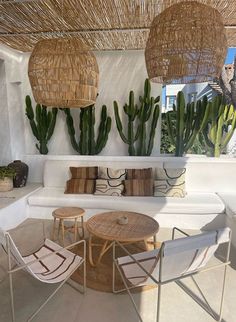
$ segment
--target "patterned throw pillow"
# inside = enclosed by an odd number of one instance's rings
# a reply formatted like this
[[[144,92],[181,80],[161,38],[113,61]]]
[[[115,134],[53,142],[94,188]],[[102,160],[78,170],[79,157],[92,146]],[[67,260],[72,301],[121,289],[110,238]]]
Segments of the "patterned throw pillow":
[[[97,179],[96,182],[96,189],[94,194],[97,195],[102,195],[117,196],[121,196],[124,189],[124,186],[121,180],[111,180],[101,179]]]
[[[126,180],[124,181],[125,189],[124,195],[127,196],[153,196],[153,189],[154,183],[153,179],[134,179],[130,180]]]
[[[95,180],[87,179],[71,179],[67,181],[66,189],[65,193],[70,194],[93,194],[95,189]]]
[[[186,169],[184,168],[166,168],[162,169],[160,168],[156,168],[155,171],[155,177],[158,179],[154,181],[154,196],[159,197],[177,197],[181,198],[185,197],[186,192],[185,191],[185,175]]]
[[[155,168],[154,171],[154,176],[155,180],[163,180],[174,179],[181,178],[182,180],[186,180],[185,179],[186,168]]]
[[[153,177],[153,172],[152,168],[145,168],[143,169],[127,169],[127,179],[152,179]]]
[[[70,167],[71,174],[73,179],[95,179],[97,178],[98,168],[99,167]]]
[[[123,169],[116,169],[103,167],[99,167],[98,172],[98,178],[102,179],[113,180],[111,179],[121,180],[125,180],[126,178],[127,170]]]

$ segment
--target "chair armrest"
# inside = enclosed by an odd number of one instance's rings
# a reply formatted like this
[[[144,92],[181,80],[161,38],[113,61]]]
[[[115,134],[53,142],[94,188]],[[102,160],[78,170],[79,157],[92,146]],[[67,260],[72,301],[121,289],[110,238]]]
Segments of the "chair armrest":
[[[143,267],[135,257],[131,254],[130,253],[120,242],[116,241],[115,240],[113,246],[115,249],[115,244],[116,244],[124,250],[124,251],[133,261],[135,263],[146,273],[148,277],[152,279],[154,282],[158,284],[159,282]],[[118,267],[117,259],[115,258],[115,254],[113,254],[113,260]]]
[[[175,239],[175,232],[177,231],[184,235],[184,236],[189,237],[190,235],[182,230],[176,227],[175,226],[172,230],[172,240]]]
[[[29,262],[29,263],[19,266],[16,268],[8,271],[8,273],[13,273],[17,271],[21,270],[44,259],[49,257],[55,254],[57,254],[64,250],[72,248],[79,244],[83,243],[84,253],[83,261],[84,259],[85,261],[86,249],[86,242],[85,240],[81,240],[77,242],[72,244],[65,247],[62,247],[55,251],[51,252],[51,253],[38,258],[38,259]]]

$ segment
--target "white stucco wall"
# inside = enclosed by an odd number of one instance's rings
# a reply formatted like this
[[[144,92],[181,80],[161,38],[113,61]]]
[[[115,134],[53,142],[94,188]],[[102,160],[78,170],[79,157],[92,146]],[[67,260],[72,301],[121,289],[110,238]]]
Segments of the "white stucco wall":
[[[21,91],[22,73],[21,71],[22,55],[18,52],[7,47],[1,44],[0,49],[0,86],[1,90],[0,99],[0,164],[6,164],[12,160],[20,157],[25,151],[24,122],[23,124],[24,113],[22,109],[22,98]]]
[[[109,51],[105,52],[95,52],[99,67],[99,95],[96,104],[96,119],[100,120],[101,105],[107,105],[108,111],[113,120],[112,128],[107,145],[102,151],[101,155],[128,155],[127,147],[121,139],[116,128],[113,109],[113,101],[117,100],[121,110],[124,104],[128,99],[129,91],[134,89],[135,97],[138,103],[138,97],[142,94],[144,82],[147,75],[143,51]],[[29,54],[21,54],[20,71],[21,77],[20,92],[16,90],[17,85],[14,90],[14,100],[18,100],[17,96],[21,96],[21,116],[22,120],[21,125],[21,132],[25,140],[25,147],[24,149],[26,154],[39,154],[35,146],[36,141],[31,131],[28,120],[25,116],[24,105],[24,99],[27,94],[32,97],[32,93],[27,73]],[[70,144],[66,126],[65,117],[63,112],[59,111],[55,130],[52,138],[48,145],[49,149],[49,154],[60,154],[64,155],[71,154],[78,154],[73,149]],[[160,122],[159,122],[153,151],[153,155],[159,155],[160,133]],[[152,84],[152,92],[153,96],[161,95],[161,86],[156,84]],[[79,110],[73,110],[72,112],[78,131]],[[23,152],[18,150],[13,152],[13,155]],[[125,122],[126,118],[121,121]],[[10,115],[12,109],[10,107]]]

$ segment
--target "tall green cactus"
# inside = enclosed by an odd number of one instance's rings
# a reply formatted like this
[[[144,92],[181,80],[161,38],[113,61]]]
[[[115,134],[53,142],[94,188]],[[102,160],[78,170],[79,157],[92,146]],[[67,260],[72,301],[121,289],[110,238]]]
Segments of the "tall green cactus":
[[[114,109],[117,128],[119,132],[121,138],[125,143],[129,145],[128,151],[130,156],[137,155],[141,156],[144,155],[150,155],[152,151],[154,143],[155,133],[160,112],[158,103],[160,99],[160,96],[155,99],[150,95],[151,89],[150,81],[146,78],[144,86],[144,95],[139,97],[140,103],[140,107],[134,103],[134,92],[130,90],[129,99],[129,103],[124,105],[123,109],[125,113],[128,117],[128,126],[127,135],[124,133],[122,124],[121,119],[119,115],[118,105],[116,101],[114,101]],[[149,139],[147,144],[146,141],[147,136],[146,129],[147,123],[151,118],[152,115],[152,120],[150,129],[149,134]],[[137,140],[137,146],[137,150],[135,144]]]
[[[95,140],[95,109],[94,104],[90,106],[85,108],[80,109],[80,135],[78,144],[76,140],[75,133],[74,122],[69,109],[67,108],[63,109],[66,115],[66,120],[68,131],[70,138],[72,146],[79,154],[84,155],[92,155],[99,154],[105,146],[107,142],[109,133],[111,129],[111,118],[107,116],[107,109],[105,105],[102,106],[100,125],[99,124],[97,140]]]
[[[234,132],[236,125],[236,112],[234,109],[233,105],[225,105],[222,96],[216,96],[213,101],[208,103],[209,115],[208,120],[204,127],[202,132],[204,136],[206,144],[212,156],[219,157],[221,153],[226,147],[230,140]]]
[[[153,147],[156,128],[159,116],[160,110],[158,102],[160,101],[160,96],[156,97],[157,98],[151,97],[151,85],[149,79],[146,79],[144,85],[144,95],[139,97],[140,103],[141,105],[138,113],[138,117],[140,121],[140,134],[138,144],[138,155],[143,156],[150,155],[152,151]],[[148,146],[146,146],[146,136],[147,138],[146,129],[146,124],[149,120],[152,115],[152,120]]]
[[[185,101],[183,92],[178,92],[177,97],[177,106],[173,106],[173,111],[166,112],[166,118],[168,133],[171,142],[175,147],[175,156],[181,156],[189,150],[192,146],[199,132],[206,126],[209,114],[209,106],[207,103],[207,98],[205,95],[202,100],[197,100],[196,107],[194,102],[185,105]],[[176,129],[173,128],[173,119],[176,124]]]
[[[117,128],[119,132],[121,138],[125,143],[129,145],[128,151],[129,155],[133,156],[136,155],[134,143],[137,140],[140,133],[140,127],[137,127],[136,133],[134,133],[136,116],[138,115],[138,106],[134,104],[134,92],[130,90],[129,99],[129,104],[126,103],[123,107],[123,109],[125,113],[128,117],[128,127],[127,136],[124,135],[122,123],[119,114],[118,105],[116,101],[114,101],[114,109]]]
[[[30,96],[28,94],[25,99],[26,107],[26,115],[29,119],[31,128],[34,135],[39,142],[39,144],[36,144],[36,148],[39,150],[40,154],[46,154],[48,153],[48,149],[47,144],[51,137],[54,131],[58,109],[56,108],[52,108],[52,111],[47,111],[47,107],[43,105],[37,104],[35,113],[36,115],[36,121],[35,123],[34,117],[35,117]]]

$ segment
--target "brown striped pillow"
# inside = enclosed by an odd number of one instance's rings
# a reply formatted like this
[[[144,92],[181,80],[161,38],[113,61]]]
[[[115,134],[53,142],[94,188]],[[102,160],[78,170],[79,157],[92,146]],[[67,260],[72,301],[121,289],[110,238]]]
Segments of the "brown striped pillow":
[[[71,174],[73,179],[96,179],[98,174],[98,167],[70,167]]]
[[[70,194],[93,194],[95,189],[95,180],[87,179],[73,179],[73,178],[69,180],[68,179],[65,193]]]
[[[152,179],[153,177],[153,172],[152,168],[145,168],[143,169],[127,169],[127,179]]]
[[[127,196],[153,196],[153,191],[154,183],[153,179],[134,179],[130,180],[126,180],[124,181],[125,189],[124,195]]]

